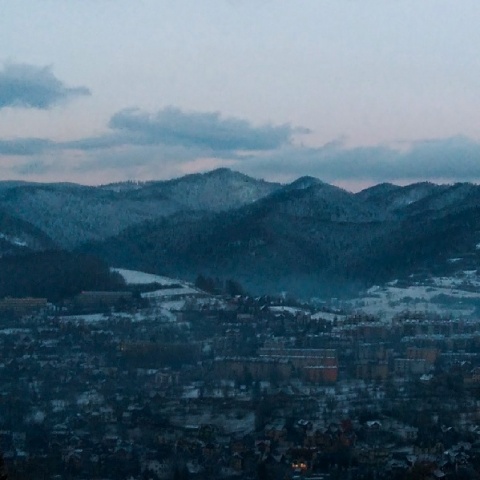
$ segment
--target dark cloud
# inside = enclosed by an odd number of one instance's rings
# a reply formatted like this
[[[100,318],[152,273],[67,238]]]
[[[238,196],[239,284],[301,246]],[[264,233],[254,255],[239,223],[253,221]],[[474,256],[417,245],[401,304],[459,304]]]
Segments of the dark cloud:
[[[21,139],[7,140],[0,140],[0,155],[25,156],[37,155],[39,154],[55,148],[55,143],[47,139],[31,138],[19,138]]]
[[[66,87],[63,82],[56,78],[52,72],[50,66],[42,67],[24,64],[6,63],[0,73],[0,109],[7,107],[20,107],[27,108],[48,109],[53,106],[74,97],[86,95],[90,95],[90,91],[85,87]]]
[[[41,161],[28,162],[28,163],[15,166],[12,169],[13,172],[19,175],[33,175],[31,174],[40,175],[45,174],[53,171],[58,170],[58,167],[54,165],[50,165],[45,162]]]
[[[96,137],[89,137],[82,139],[64,142],[58,145],[65,149],[69,149],[87,151],[105,149],[109,149],[120,146],[134,144],[132,140],[118,135],[110,134],[106,134]]]
[[[266,151],[277,149],[291,143],[293,135],[299,133],[309,133],[308,129],[293,128],[288,125],[275,126],[267,125],[256,127],[251,125],[248,121],[235,118],[222,118],[219,113],[206,113],[202,112],[186,113],[178,109],[170,107],[153,114],[148,114],[136,109],[123,110],[113,115],[109,122],[110,132],[100,136],[81,139],[62,143],[56,146],[66,149],[71,149],[85,151],[106,149],[129,146],[142,147],[176,148],[187,149],[197,156],[206,155],[216,157],[235,157],[237,152]]]
[[[109,125],[111,131],[103,135],[62,142],[55,142],[45,139],[22,138],[13,140],[0,140],[0,154],[29,156],[51,150],[76,150],[84,152],[95,151],[110,151],[111,155],[103,154],[111,160],[112,154],[125,157],[125,148],[134,147],[133,156],[142,148],[156,148],[162,156],[178,155],[181,162],[204,156],[235,159],[241,152],[266,151],[277,149],[282,146],[290,144],[295,133],[308,133],[307,129],[295,129],[288,125],[275,126],[267,125],[256,127],[251,125],[248,121],[235,118],[222,118],[219,113],[186,113],[174,108],[167,108],[154,114],[144,113],[137,109],[122,110],[111,117]],[[130,163],[137,163],[133,157]],[[123,148],[122,155],[118,151]]]
[[[447,139],[433,140],[417,142],[409,146],[404,145],[397,148],[382,146],[347,148],[340,142],[333,142],[320,148],[301,148],[291,146],[263,156],[252,156],[242,165],[252,174],[267,176],[277,175],[294,176],[307,174],[316,176],[326,181],[355,180],[363,180],[375,182],[394,181],[398,179],[409,180],[425,179],[438,180],[450,179],[457,180],[480,179],[480,144],[465,137],[455,137]]]
[[[270,150],[278,148],[291,142],[293,134],[298,131],[287,125],[274,126],[270,125],[255,127],[245,120],[234,118],[222,118],[218,112],[197,112],[187,113],[173,107],[169,107],[151,115],[135,109],[124,110],[117,113],[111,118],[109,126],[113,130],[127,143],[146,145],[162,144],[167,145],[178,145],[186,147],[199,147],[214,151],[239,151]],[[305,133],[306,129],[300,132]]]

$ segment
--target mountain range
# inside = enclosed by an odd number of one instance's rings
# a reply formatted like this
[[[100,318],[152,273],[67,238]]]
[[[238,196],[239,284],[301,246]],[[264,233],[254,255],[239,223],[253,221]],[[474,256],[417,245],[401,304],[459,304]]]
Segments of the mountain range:
[[[227,169],[219,169],[203,174],[195,174],[168,181],[130,182],[91,187],[72,184],[41,184],[14,182],[0,182],[0,253],[17,254],[23,250],[60,248],[95,254],[113,266],[142,270],[192,280],[199,274],[223,278],[234,278],[254,292],[286,290],[305,295],[350,292],[374,284],[415,274],[445,273],[454,269],[477,269],[480,256],[480,187],[473,184],[438,185],[424,182],[404,187],[383,183],[354,194],[311,177],[302,177],[287,185],[258,180]]]

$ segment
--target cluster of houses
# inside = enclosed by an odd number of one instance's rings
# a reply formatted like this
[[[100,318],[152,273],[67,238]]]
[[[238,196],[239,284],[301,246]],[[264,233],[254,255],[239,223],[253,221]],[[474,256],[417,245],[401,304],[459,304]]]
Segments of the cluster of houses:
[[[371,315],[324,307],[320,308],[275,298],[227,297],[207,299],[177,296],[173,299],[151,297],[140,305],[120,296],[98,294],[84,294],[79,300],[87,313],[78,314],[78,301],[71,312],[29,299],[15,317],[5,316],[0,327],[0,448],[11,478],[148,479],[198,478],[286,479],[419,478],[478,478],[480,467],[480,326],[475,319],[446,318],[404,311],[388,323]],[[16,303],[5,298],[10,309]]]

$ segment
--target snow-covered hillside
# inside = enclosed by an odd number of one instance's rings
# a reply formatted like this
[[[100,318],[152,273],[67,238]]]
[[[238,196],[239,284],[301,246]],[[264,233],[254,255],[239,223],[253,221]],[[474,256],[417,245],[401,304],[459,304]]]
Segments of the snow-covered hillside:
[[[223,301],[195,287],[191,284],[182,280],[146,273],[144,272],[118,268],[112,268],[112,270],[120,274],[129,285],[150,285],[157,284],[162,287],[156,290],[143,292],[141,296],[155,302],[165,315],[173,319],[172,312],[184,310],[187,305],[191,308],[201,308],[202,306],[213,305],[217,308],[221,308],[225,305]]]
[[[350,306],[366,313],[383,316],[384,320],[390,320],[396,314],[407,310],[423,312],[437,313],[441,315],[451,315],[469,318],[477,318],[480,305],[480,274],[473,270],[459,272],[449,277],[433,277],[420,281],[414,281],[409,285],[404,282],[393,281],[383,286],[374,286],[367,290],[363,296],[349,302]]]
[[[120,274],[124,279],[127,284],[143,285],[147,285],[156,283],[164,286],[184,284],[186,287],[187,283],[174,279],[149,273],[125,269],[117,268],[112,268],[112,270]]]
[[[0,205],[8,214],[28,222],[40,229],[62,247],[73,248],[85,242],[103,240],[118,234],[130,226],[150,220],[156,220],[179,212],[194,211],[223,211],[253,202],[269,194],[280,186],[277,184],[255,179],[227,169],[219,169],[203,174],[195,174],[168,181],[154,181],[142,183],[130,182],[94,187],[63,183],[59,184],[47,184],[4,182],[0,184]]]

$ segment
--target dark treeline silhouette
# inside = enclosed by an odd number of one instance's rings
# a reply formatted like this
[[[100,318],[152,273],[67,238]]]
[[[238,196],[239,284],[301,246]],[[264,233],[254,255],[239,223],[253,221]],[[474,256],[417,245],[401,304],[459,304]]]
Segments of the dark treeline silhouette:
[[[107,264],[94,256],[55,250],[16,256],[7,256],[0,259],[0,298],[9,297],[39,297],[46,298],[50,301],[57,301],[71,297],[85,290],[119,290],[125,288],[125,282],[119,274],[111,272]]]
[[[195,281],[195,286],[200,289],[208,293],[215,294],[225,294],[233,296],[238,295],[245,295],[246,292],[241,284],[237,281],[232,279],[228,279],[224,281],[220,280],[219,277],[215,278],[199,274]]]
[[[0,455],[0,480],[8,480],[9,477],[8,476],[7,470],[3,456]]]

